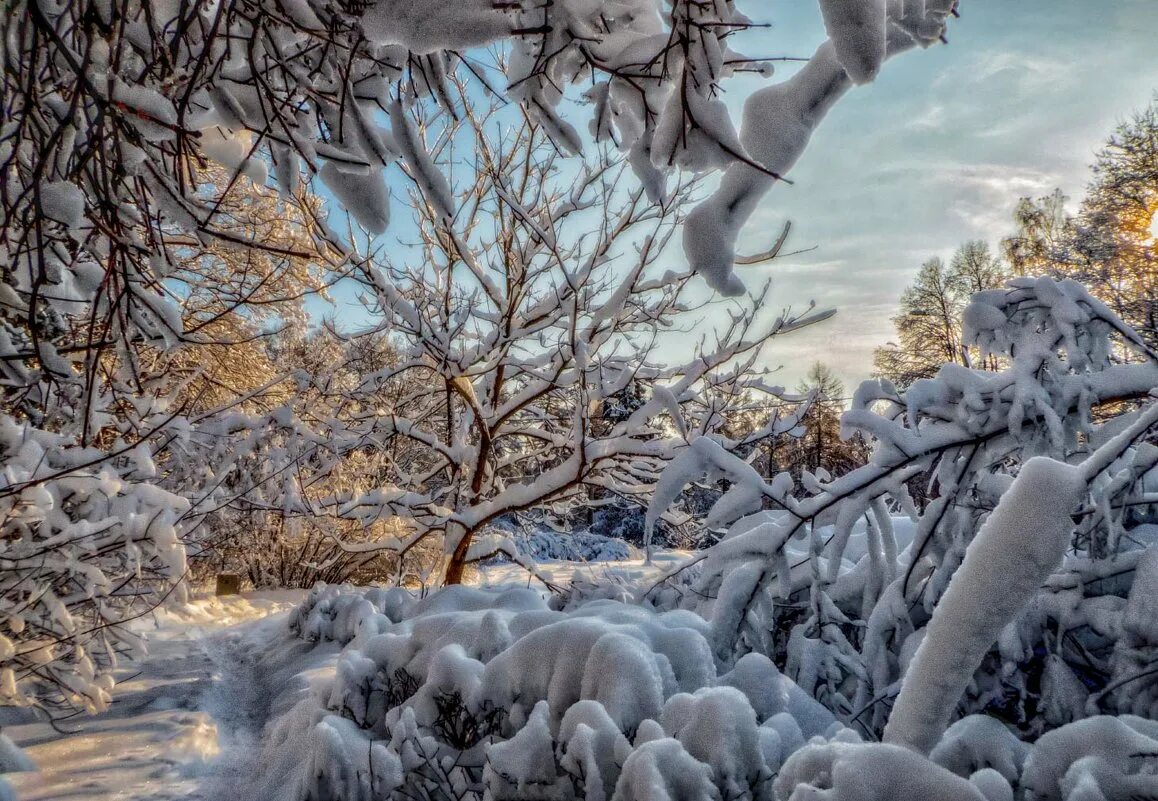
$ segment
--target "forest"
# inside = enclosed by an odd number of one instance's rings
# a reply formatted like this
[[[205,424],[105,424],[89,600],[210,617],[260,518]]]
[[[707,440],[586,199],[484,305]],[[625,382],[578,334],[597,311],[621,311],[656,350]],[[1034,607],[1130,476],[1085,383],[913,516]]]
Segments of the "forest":
[[[777,273],[823,247],[776,209],[779,197],[811,191],[791,173],[844,99],[889,87],[889,71],[930,59],[971,23],[968,0],[820,0],[805,4],[820,38],[770,39],[778,9],[729,0],[12,0],[0,19],[0,801],[66,799],[300,801],[1134,801],[1158,798],[1158,95],[1107,120],[1081,185],[1003,198],[1004,223],[943,252],[913,248],[889,326],[855,385],[835,366],[842,342],[778,368],[801,332],[822,332],[851,310],[783,296]]]

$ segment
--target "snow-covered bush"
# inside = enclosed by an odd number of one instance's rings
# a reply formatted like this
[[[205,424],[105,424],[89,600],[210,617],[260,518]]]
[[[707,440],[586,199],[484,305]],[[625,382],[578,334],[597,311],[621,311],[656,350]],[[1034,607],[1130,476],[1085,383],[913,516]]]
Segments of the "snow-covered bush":
[[[250,796],[256,799],[533,798],[584,799],[727,799],[891,801],[897,798],[939,798],[963,801],[1090,801],[1148,797],[1156,787],[1154,769],[1158,762],[1158,722],[1128,715],[1092,717],[1056,728],[1029,744],[993,716],[971,715],[935,735],[929,756],[905,746],[864,742],[760,654],[750,653],[730,663],[712,652],[712,623],[687,610],[659,612],[619,601],[591,600],[564,612],[550,610],[538,593],[525,589],[483,590],[459,586],[419,598],[402,589],[317,588],[292,617],[290,638],[303,637],[323,649],[327,642],[345,643],[332,678],[311,678],[279,700],[254,786],[274,791]]]
[[[186,573],[185,550],[174,525],[190,504],[152,484],[155,468],[146,445],[124,450],[114,459],[97,449],[77,447],[70,439],[0,414],[0,457],[6,467],[0,475],[0,705],[99,710],[107,705],[113,685],[112,672],[122,657],[140,654],[140,638],[120,625],[153,609],[157,599],[177,591]]]
[[[641,506],[617,503],[603,506],[590,510],[591,520],[588,528],[592,533],[625,541],[633,545],[642,545],[644,541],[644,510]]]
[[[346,643],[332,680],[303,695],[273,726],[298,728],[296,767],[283,789],[293,798],[387,799],[403,797],[649,799],[772,799],[772,779],[785,758],[812,737],[859,740],[763,657],[752,653],[728,667],[713,657],[708,622],[687,611],[658,612],[618,601],[591,601],[569,612],[552,611],[538,593],[526,589],[484,590],[450,586],[420,600],[403,589],[316,588],[292,617],[290,630],[310,641]],[[287,742],[275,736],[271,748],[284,749]]]
[[[536,528],[527,535],[514,535],[514,543],[520,554],[534,561],[555,560],[589,562],[606,562],[619,561],[635,558],[636,550],[624,540],[580,530],[568,533],[561,533],[548,528]]]
[[[736,72],[771,74],[771,64],[743,57],[730,46],[751,23],[731,2],[613,0],[332,3],[327,0],[230,0],[202,3],[15,0],[3,7],[0,145],[0,265],[0,374],[11,425],[60,438],[57,448],[86,456],[66,468],[68,482],[103,472],[122,481],[116,462],[143,448],[161,464],[159,484],[191,503],[180,522],[158,512],[148,534],[177,523],[183,537],[224,518],[225,525],[242,525],[274,510],[302,511],[289,466],[327,470],[327,458],[296,450],[304,433],[279,413],[284,378],[261,351],[263,312],[371,264],[322,215],[303,178],[348,208],[362,243],[384,232],[389,220],[386,169],[413,179],[419,196],[443,222],[456,216],[453,175],[441,174],[411,108],[426,101],[457,117],[448,88],[455,78],[472,81],[466,103],[503,93],[566,154],[607,142],[623,150],[644,198],[658,208],[671,197],[665,181],[675,169],[727,171],[723,187],[689,223],[690,263],[717,291],[734,296],[745,291],[733,270],[735,234],[760,198],[800,155],[820,117],[850,85],[873,77],[887,55],[940,41],[956,0],[873,3],[873,14],[830,2],[820,4],[830,37],[800,74],[753,94],[738,131],[718,95]],[[268,184],[279,189],[273,228],[294,217],[294,237],[237,224],[236,204]],[[9,447],[2,461],[12,493],[59,497],[49,473],[30,472]],[[169,504],[146,479],[111,494],[140,514]],[[255,454],[254,431],[269,435],[259,470],[218,461],[224,443]],[[100,504],[64,502],[56,511],[81,526],[109,525]],[[503,86],[496,86],[474,56],[487,44],[504,51]],[[49,585],[65,583],[88,600],[87,584],[73,587],[74,565],[52,563]],[[366,269],[363,276],[385,299],[393,296],[388,271]],[[581,135],[560,109],[583,102],[590,135]],[[148,579],[133,597],[156,602],[169,582]],[[239,382],[223,382],[203,367],[228,362]],[[326,273],[284,290],[286,275],[300,279],[322,264]],[[308,452],[333,433],[322,418]],[[451,533],[452,544],[470,545],[467,533]],[[33,536],[53,542],[49,528],[37,527]],[[150,561],[130,549],[125,564]],[[22,607],[21,588],[3,602]],[[235,255],[207,267],[205,256]]]
[[[760,651],[784,664],[790,676],[849,723],[875,735],[882,730],[903,677],[972,542],[1032,455],[1043,455],[1074,466],[1081,483],[1078,500],[1053,498],[1015,536],[1028,536],[1047,514],[1055,516],[1053,539],[1065,545],[1064,563],[1022,587],[1030,599],[1007,610],[1013,616],[985,635],[983,664],[951,704],[961,713],[990,710],[1031,735],[1081,717],[1086,706],[1131,711],[1147,707],[1146,697],[1117,687],[1145,688],[1150,676],[1136,657],[1147,649],[1142,594],[1125,601],[1133,581],[1150,582],[1145,565],[1135,577],[1135,568],[1151,540],[1158,447],[1154,445],[1158,359],[1111,311],[1072,281],[1022,278],[1003,290],[978,293],[965,314],[965,340],[1008,361],[1009,368],[995,374],[947,364],[935,379],[918,381],[902,396],[883,380],[863,383],[843,423],[846,432],[862,431],[876,443],[871,463],[834,480],[805,475],[806,498],[796,498],[786,475],[767,482],[706,438],[694,441],[659,484],[652,513],[667,503],[687,480],[711,471],[731,479],[733,485],[708,516],[716,527],[736,521],[721,542],[672,572],[676,578],[694,564],[699,575],[678,602],[711,618],[720,655]],[[919,511],[907,496],[905,482],[926,471],[932,476],[930,504]],[[993,606],[1013,574],[991,576],[977,604]],[[1028,494],[1019,514],[1047,500]],[[1136,356],[1125,363],[1114,356],[1126,349]],[[645,598],[665,588],[661,581]]]

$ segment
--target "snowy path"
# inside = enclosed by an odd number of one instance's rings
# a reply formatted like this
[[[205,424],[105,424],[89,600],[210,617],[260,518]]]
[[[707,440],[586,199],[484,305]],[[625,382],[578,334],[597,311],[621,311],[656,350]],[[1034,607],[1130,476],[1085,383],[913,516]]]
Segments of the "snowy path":
[[[121,675],[111,708],[96,716],[78,716],[61,724],[61,732],[40,721],[13,719],[13,710],[0,710],[0,726],[42,770],[7,776],[20,801],[261,801],[280,798],[281,768],[263,763],[262,738],[274,702],[294,695],[293,689],[332,671],[340,648],[336,643],[312,644],[285,637],[286,612],[305,596],[300,590],[200,599],[180,613],[164,613],[158,622],[142,629],[149,637],[149,657]],[[683,552],[663,551],[650,566],[639,560],[611,563],[548,562],[539,566],[543,577],[564,585],[574,577],[629,583],[652,575],[684,558]],[[480,585],[540,587],[515,565],[492,565],[480,573]]]
[[[279,632],[286,610],[301,593],[281,593],[219,601],[211,598],[195,603],[187,616],[167,615],[150,634],[150,655],[121,681],[110,708],[100,715],[65,721],[59,733],[41,721],[5,725],[4,729],[43,770],[35,773],[9,775],[20,801],[55,801],[74,798],[89,801],[234,801],[236,782],[251,764],[267,714],[269,695],[256,664],[264,645]]]

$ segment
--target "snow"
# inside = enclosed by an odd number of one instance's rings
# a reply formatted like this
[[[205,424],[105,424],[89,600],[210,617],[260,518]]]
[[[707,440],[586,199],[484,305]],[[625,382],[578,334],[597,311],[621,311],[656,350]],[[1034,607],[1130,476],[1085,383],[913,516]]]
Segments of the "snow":
[[[249,133],[230,133],[218,127],[212,127],[201,131],[199,146],[205,155],[228,169],[231,176],[234,171],[249,178],[255,184],[259,186],[264,185],[268,176],[268,172],[264,161],[259,158],[250,157],[254,150]]]
[[[516,532],[512,537],[514,546],[521,555],[544,567],[543,562],[568,562],[576,564],[591,563],[628,562],[639,558],[638,550],[620,538],[597,534],[589,531],[577,530],[569,532],[558,532],[549,528],[537,527],[528,533]]]
[[[1074,524],[1071,515],[1086,491],[1079,469],[1044,457],[1033,457],[1026,464],[968,547],[964,560],[935,609],[927,631],[907,672],[884,734],[885,742],[905,745],[921,753],[929,753],[943,735],[958,702],[985,654],[997,640],[1002,628],[1011,621],[1059,565],[1069,545]]]
[[[886,55],[886,0],[820,0],[820,6],[826,28],[838,59],[853,82],[859,84],[871,82],[880,70]]]
[[[1140,732],[1129,724],[1137,719],[1095,716],[1044,734],[1030,749],[1021,783],[1027,801],[1076,801],[1071,794],[1079,785],[1092,785],[1097,789],[1107,780],[1126,776],[1143,769],[1146,755],[1158,755],[1158,731],[1152,722],[1140,721],[1149,733]],[[1110,797],[1126,798],[1128,794]]]
[[[777,669],[774,663],[762,654],[749,653],[737,660],[731,671],[720,676],[716,682],[718,686],[734,687],[743,693],[761,722],[767,724],[782,714],[795,728],[795,735],[787,739],[794,740],[798,737],[808,738],[824,734],[837,721],[830,711],[806,693]],[[773,728],[779,724],[772,723]]]
[[[390,118],[396,143],[413,179],[419,187],[423,197],[436,211],[440,217],[448,220],[454,217],[454,199],[450,184],[435,165],[417,128],[407,114],[400,99],[394,101],[390,107]]]
[[[719,792],[711,780],[711,767],[692,757],[676,739],[662,738],[642,743],[626,759],[612,801],[698,801],[719,799]]]
[[[389,219],[389,194],[381,168],[364,174],[344,171],[336,162],[328,161],[320,169],[318,175],[320,179],[358,223],[373,235],[380,235],[387,230]]]
[[[35,763],[19,748],[15,744],[8,735],[0,733],[0,774],[32,771],[36,770]]]
[[[745,287],[733,270],[737,237],[742,226],[778,177],[785,175],[802,155],[817,124],[851,84],[830,40],[824,43],[801,69],[789,79],[753,92],[745,102],[739,138],[747,154],[761,169],[744,162],[735,162],[728,167],[717,190],[690,213],[683,229],[683,246],[690,264],[700,273],[711,288],[724,295],[733,296],[744,294]]]
[[[748,292],[734,271],[736,239],[767,193],[795,167],[827,112],[852,87],[875,79],[886,57],[940,40],[957,0],[817,0],[827,38],[792,77],[750,92],[737,127],[721,97],[732,73],[772,74],[729,47],[750,22],[729,3],[622,0],[281,2],[277,14],[198,16],[190,4],[124,4],[121,25],[104,2],[34,6],[54,36],[16,42],[46,91],[32,92],[10,142],[14,241],[39,243],[14,261],[3,303],[22,312],[0,330],[5,376],[23,405],[0,416],[0,723],[0,797],[376,801],[380,798],[857,801],[894,798],[1090,801],[1158,796],[1158,728],[1154,715],[1158,564],[1152,531],[1135,522],[1155,509],[1158,359],[1107,307],[1074,281],[1028,276],[975,296],[964,314],[963,343],[1002,363],[996,372],[951,364],[902,393],[883,380],[862,385],[841,429],[874,439],[871,462],[837,478],[819,471],[765,480],[739,452],[800,422],[776,419],[743,443],[729,439],[711,393],[783,393],[744,376],[767,338],[825,318],[824,311],[756,326],[768,289],[736,308],[729,337],[677,367],[654,362],[651,335],[678,327],[691,272],[655,270],[680,216],[663,202],[673,169],[724,172],[718,188],[686,218],[686,260],[722,296]],[[291,404],[256,418],[226,409],[186,418],[167,363],[191,334],[171,258],[228,235],[213,187],[185,169],[206,158],[264,184],[270,166],[287,202],[304,172],[317,178],[372,238],[389,226],[388,170],[398,161],[428,207],[426,245],[449,258],[363,268],[400,359],[359,386],[326,386],[336,405],[298,421]],[[319,501],[339,517],[371,524],[392,516],[410,533],[359,547],[441,545],[415,572],[461,579],[464,563],[506,553],[516,562],[481,565],[476,586],[316,587],[307,594],[186,599],[186,541],[216,510],[314,512],[304,487],[327,484],[326,461],[375,451],[388,439],[391,477]],[[523,189],[506,180],[508,158],[472,193],[451,121],[469,120],[489,91],[447,89],[497,66],[495,91],[548,135],[562,158],[584,150],[571,103],[580,89],[590,102],[592,139],[622,148],[652,204],[567,240],[552,223],[631,193],[596,189],[610,173],[584,162],[573,190],[543,140],[544,170]],[[584,503],[645,500],[648,555],[594,541],[518,549],[496,522],[521,511],[571,517]],[[722,537],[710,550],[681,557],[650,549],[653,528],[700,477],[731,483],[700,524]],[[230,449],[266,467],[259,431],[285,461],[282,490],[215,458]],[[591,233],[646,224],[634,267],[615,272],[632,248],[584,245]],[[404,390],[390,410],[364,400],[415,375],[437,375],[451,394]],[[82,371],[104,303],[117,312],[114,351]],[[340,270],[361,264],[319,218],[306,234]],[[30,709],[89,712],[50,730]],[[504,229],[496,239],[471,239],[497,211]],[[473,50],[494,43],[499,64],[475,66]],[[908,491],[922,480],[932,497],[920,511]],[[397,454],[400,439],[428,455]],[[141,619],[159,597],[172,606]]]
[[[432,53],[440,50],[476,47],[510,35],[512,28],[512,18],[502,7],[491,0],[466,0],[448,5],[440,0],[376,0],[361,17],[362,30],[368,40],[378,44],[401,44],[418,54]]]
[[[741,797],[769,798],[772,777],[783,758],[806,742],[801,729],[823,736],[844,731],[768,664],[754,655],[720,677],[706,640],[707,624],[690,612],[660,612],[608,600],[591,600],[566,613],[550,610],[541,592],[518,587],[453,587],[419,598],[404,589],[321,586],[304,595],[284,593],[208,598],[162,612],[151,628],[150,658],[118,686],[108,712],[84,720],[71,735],[52,735],[42,723],[24,722],[5,726],[44,772],[11,776],[18,798],[49,799],[78,791],[93,799],[380,799],[433,770],[474,798],[483,785],[492,798],[584,797],[598,799]],[[479,744],[463,729],[462,751],[447,745],[446,699],[461,699],[457,721],[484,721]],[[759,678],[777,677],[775,698],[765,699]],[[414,687],[395,696],[400,676],[414,676]]]
[[[832,742],[821,745],[809,745],[799,750],[785,763],[775,781],[776,797],[790,801],[892,801],[896,799],[927,799],[931,801],[985,801],[985,796],[968,781],[926,760],[908,749],[896,745]]]
[[[1134,526],[1118,509],[1151,506],[1157,449],[1140,441],[1158,422],[1154,403],[1093,427],[1089,407],[1107,391],[1146,392],[1156,384],[1150,363],[1115,364],[1106,334],[1112,319],[1074,283],[1019,278],[1008,290],[975,297],[975,340],[1009,358],[1009,369],[991,374],[951,365],[902,396],[879,381],[862,386],[845,428],[872,432],[878,444],[870,463],[839,477],[807,475],[802,495],[784,475],[765,481],[715,433],[690,437],[659,484],[648,517],[653,523],[688,481],[707,475],[733,481],[704,521],[728,530],[710,550],[689,554],[664,552],[616,563],[482,564],[473,585],[440,589],[317,585],[290,613],[247,622],[284,605],[284,598],[205,598],[161,612],[151,658],[117,687],[90,668],[87,645],[73,651],[81,692],[97,693],[105,710],[62,738],[26,717],[6,717],[5,730],[44,771],[12,776],[14,791],[45,799],[70,791],[115,798],[118,785],[140,798],[366,799],[450,789],[460,799],[685,798],[870,801],[895,797],[1069,801],[1145,797],[1154,790],[1158,722],[1106,710],[1149,712],[1155,562],[1152,526]],[[133,483],[160,470],[148,449],[132,449],[115,469],[22,486],[15,513],[68,531],[124,526],[155,546],[168,570],[182,570],[185,559],[172,525],[151,526],[147,512],[176,502],[155,485]],[[76,626],[65,599],[46,592],[35,615],[9,615],[0,653],[41,671],[63,645],[36,634],[47,623]],[[9,421],[1,430],[29,476],[56,453],[59,437]],[[125,514],[98,524],[68,517],[68,500],[115,499]],[[927,469],[936,477],[938,495],[919,513],[904,484]],[[641,402],[639,416],[668,413],[684,388],[672,381]],[[94,566],[69,567],[96,590],[109,583]],[[509,500],[527,502],[530,486],[504,488]],[[120,628],[138,655],[142,630]],[[0,675],[5,693],[17,695],[12,669]],[[378,493],[387,503],[404,493],[388,486]],[[463,383],[474,407],[486,395]]]
[[[760,743],[755,713],[744,694],[731,687],[704,687],[691,694],[683,693],[670,697],[659,720],[665,731],[673,735],[691,756],[711,767],[715,783],[724,798],[738,797],[770,779],[772,770],[766,763]]]
[[[1155,498],[1147,476],[1158,461],[1150,443],[1158,413],[1153,402],[1105,423],[1093,421],[1091,399],[1142,397],[1158,383],[1151,361],[1125,368],[1111,357],[1112,347],[1137,346],[1128,328],[1114,345],[1105,333],[1123,325],[1074,282],[1021,277],[1007,289],[976,295],[969,339],[1008,360],[1009,368],[993,373],[947,364],[935,379],[916,383],[904,396],[882,382],[865,382],[844,419],[844,433],[869,433],[877,445],[869,464],[840,477],[805,482],[803,498],[737,464],[734,471],[771,507],[737,519],[714,547],[695,555],[636,597],[660,605],[674,601],[710,619],[715,659],[734,662],[738,688],[774,686],[778,669],[856,730],[818,732],[828,742],[799,743],[799,716],[778,714],[762,722],[761,748],[768,766],[785,757],[777,797],[869,800],[890,797],[1055,798],[1059,801],[1147,797],[1158,752],[1149,742],[1158,726],[1135,716],[1082,719],[1112,709],[1151,715],[1153,555],[1147,511],[1127,512],[1127,497],[1146,507]],[[717,467],[692,447],[671,464],[671,483],[661,482],[658,504],[676,496],[678,486]],[[913,753],[903,758],[916,790],[865,781],[865,774],[896,771],[897,745]],[[927,469],[937,496],[920,512],[902,484]],[[857,743],[861,732],[873,738],[883,731],[885,744]],[[748,653],[752,649],[776,657],[776,666]],[[751,700],[759,716],[772,711]],[[1115,761],[1108,751],[1134,756]]]
[[[1005,724],[994,718],[983,715],[970,715],[960,719],[948,728],[929,756],[932,761],[958,775],[967,778],[984,769],[994,770],[1008,783],[1017,783],[1028,749]]]
[[[285,614],[302,593],[281,591],[220,598],[200,597],[188,605],[160,612],[155,623],[139,621],[135,627],[150,637],[151,651],[146,662],[122,668],[111,706],[104,712],[71,721],[56,733],[45,723],[11,708],[0,711],[5,734],[11,737],[40,771],[10,774],[7,778],[21,801],[42,801],[78,796],[95,801],[118,799],[171,799],[191,797],[235,760],[251,754],[262,724],[265,689],[256,682],[251,663],[284,626]]]
[[[466,797],[515,798],[736,798],[771,799],[772,778],[783,760],[811,737],[849,742],[860,739],[786,678],[765,658],[753,653],[722,673],[708,643],[709,623],[685,610],[662,611],[601,598],[582,601],[565,612],[552,610],[538,592],[502,585],[494,587],[450,587],[409,603],[398,603],[399,591],[317,586],[290,619],[290,631],[312,639],[346,643],[330,681],[304,693],[272,731],[291,731],[321,720],[331,732],[300,745],[277,739],[278,747],[312,755],[315,770],[294,786],[362,798],[370,765],[359,755],[388,742],[383,764],[403,766],[402,788],[450,764],[437,781],[466,789]],[[474,735],[452,746],[446,728],[455,720],[471,720]],[[447,718],[447,699],[457,699],[458,718]],[[483,765],[481,779],[468,765]]]
[[[1135,579],[1121,614],[1120,633],[1112,658],[1112,674],[1109,686],[1114,687],[1113,698],[1118,711],[1155,718],[1158,711],[1158,683],[1151,679],[1148,670],[1152,668],[1158,646],[1158,548],[1151,546],[1145,550],[1135,569]]]
[[[41,185],[38,189],[40,206],[43,213],[49,218],[63,224],[70,229],[76,229],[83,222],[84,204],[84,194],[78,187],[73,184],[65,182],[52,182]]]
[[[1009,801],[1021,792],[1028,801],[1080,801],[1147,796],[1156,780],[1145,768],[1150,754],[1158,756],[1158,722],[1127,716],[1090,718],[1050,731],[1030,746],[995,719],[973,714],[948,728],[926,758],[910,748],[865,742],[758,653],[721,664],[709,648],[710,624],[683,609],[666,612],[604,599],[586,600],[567,612],[551,610],[542,590],[505,585],[448,587],[420,598],[406,589],[319,586],[308,593],[257,593],[223,598],[203,597],[161,612],[149,628],[151,656],[119,684],[108,712],[80,721],[73,732],[60,735],[25,717],[4,727],[41,771],[8,776],[18,798],[35,801],[82,793],[86,799],[377,800],[427,781],[444,782],[468,798],[521,799],[752,799],[756,801],[891,801],[897,798]],[[1058,479],[1064,497],[1067,473],[1045,462],[1032,467],[1022,483],[1037,491]],[[463,728],[456,748],[447,741],[452,720],[476,722],[480,729]],[[459,699],[458,718],[446,718],[451,698]],[[396,682],[407,675],[414,680],[409,690]]]
[[[578,560],[555,559],[536,562],[535,575],[529,574],[524,566],[508,562],[492,562],[480,564],[478,568],[478,584],[484,587],[497,587],[523,584],[528,587],[539,583],[537,576],[555,586],[569,588],[574,592],[599,592],[604,598],[608,592],[618,596],[629,597],[634,589],[685,562],[690,556],[690,551],[655,548],[649,561],[637,552],[631,559],[616,559],[612,561],[582,559]]]
[[[513,784],[518,792],[535,791],[534,785],[549,785],[558,777],[554,768],[554,742],[551,731],[550,718],[550,706],[546,700],[537,702],[526,723],[514,737],[507,741],[492,746],[488,753],[488,769],[497,783]]]
[[[565,770],[585,776],[586,798],[594,800],[610,798],[614,792],[616,775],[632,749],[631,745],[602,705],[593,701],[580,701],[572,706],[564,716],[559,728],[559,739],[563,746],[563,753],[559,765]]]
[[[988,801],[1014,801],[1014,791],[1010,781],[993,768],[983,768],[969,776],[970,783],[974,785]]]
[[[0,571],[0,593],[5,599],[7,630],[0,649],[13,651],[0,667],[0,703],[15,706],[62,703],[95,712],[107,705],[110,675],[120,652],[139,652],[139,639],[124,626],[111,625],[140,613],[138,592],[124,588],[145,573],[152,578],[138,587],[144,592],[170,593],[178,601],[185,586],[178,581],[186,571],[185,548],[178,538],[174,522],[190,502],[138,477],[142,454],[138,451],[122,465],[105,463],[98,469],[87,468],[92,450],[70,444],[66,436],[41,430],[0,414],[0,446],[7,454],[6,466],[0,477],[6,521],[14,527],[4,541],[5,570]],[[36,536],[22,534],[36,528]]]

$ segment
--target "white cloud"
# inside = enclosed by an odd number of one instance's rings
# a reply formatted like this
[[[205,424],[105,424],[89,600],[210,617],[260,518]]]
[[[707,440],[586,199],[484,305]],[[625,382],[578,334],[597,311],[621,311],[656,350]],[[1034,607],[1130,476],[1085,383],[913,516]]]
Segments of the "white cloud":
[[[911,118],[905,126],[910,129],[919,132],[938,132],[946,130],[949,117],[945,104],[940,103],[933,103],[924,111]]]
[[[959,90],[984,86],[988,89],[1007,95],[1022,96],[1036,96],[1040,93],[1058,93],[1065,92],[1075,85],[1077,73],[1071,61],[1046,53],[1031,54],[1024,49],[1012,50],[991,50],[978,52],[960,68],[954,71],[954,76],[965,76],[964,86],[955,87]]]
[[[934,168],[930,177],[943,193],[950,213],[970,228],[970,235],[988,239],[1010,227],[1011,212],[1020,197],[1039,197],[1047,194],[1061,183],[1062,177],[1051,171],[1029,167],[1020,167],[1003,164],[984,164],[968,165],[956,164]]]

